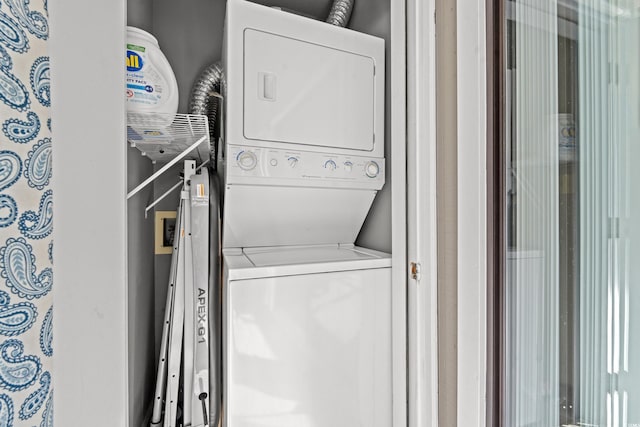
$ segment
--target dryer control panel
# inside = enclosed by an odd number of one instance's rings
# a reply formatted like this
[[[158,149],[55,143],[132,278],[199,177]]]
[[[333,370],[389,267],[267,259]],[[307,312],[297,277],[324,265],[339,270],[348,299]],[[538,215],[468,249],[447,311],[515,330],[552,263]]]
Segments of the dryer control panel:
[[[327,186],[343,188],[356,188],[380,190],[385,183],[385,165],[384,158],[353,156],[290,150],[285,150],[257,147],[228,145],[226,154],[227,184],[251,184],[309,186]]]

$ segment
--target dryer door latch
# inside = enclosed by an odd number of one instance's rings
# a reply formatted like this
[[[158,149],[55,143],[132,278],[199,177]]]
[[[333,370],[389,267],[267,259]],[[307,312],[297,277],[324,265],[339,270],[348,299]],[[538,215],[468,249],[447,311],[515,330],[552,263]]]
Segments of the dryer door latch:
[[[421,263],[411,262],[410,265],[410,270],[411,278],[418,281],[421,279]]]

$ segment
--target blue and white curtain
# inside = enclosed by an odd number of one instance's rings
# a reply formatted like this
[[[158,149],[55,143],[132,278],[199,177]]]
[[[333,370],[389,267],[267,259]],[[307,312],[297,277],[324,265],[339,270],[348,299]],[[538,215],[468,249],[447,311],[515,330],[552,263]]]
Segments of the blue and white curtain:
[[[15,426],[44,427],[53,425],[52,355],[52,310],[53,260],[51,166],[50,75],[47,43],[49,30],[48,23],[47,0],[0,0],[0,7],[0,184],[0,427]]]

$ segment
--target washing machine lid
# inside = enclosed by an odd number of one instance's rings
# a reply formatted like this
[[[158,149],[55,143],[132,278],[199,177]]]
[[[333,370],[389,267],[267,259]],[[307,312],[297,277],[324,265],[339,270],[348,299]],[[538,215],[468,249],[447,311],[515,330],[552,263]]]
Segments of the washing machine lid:
[[[319,263],[353,261],[387,258],[386,254],[375,254],[370,251],[366,251],[362,248],[351,247],[337,246],[315,246],[302,248],[298,247],[270,248],[271,249],[259,248],[248,248],[243,250],[248,259],[257,267]]]
[[[223,250],[225,268],[228,272],[228,280],[234,280],[307,274],[370,269],[391,267],[391,254],[351,245],[317,245],[315,246],[297,246],[261,248],[227,249]]]

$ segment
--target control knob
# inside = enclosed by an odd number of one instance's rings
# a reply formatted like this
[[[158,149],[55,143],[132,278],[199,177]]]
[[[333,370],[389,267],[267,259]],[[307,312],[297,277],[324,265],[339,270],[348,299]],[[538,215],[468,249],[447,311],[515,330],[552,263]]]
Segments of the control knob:
[[[327,160],[324,165],[325,169],[327,169],[331,171],[335,171],[337,167],[336,163],[332,160]]]
[[[257,164],[257,158],[254,152],[248,151],[241,151],[236,158],[238,166],[242,169],[246,171],[252,170]]]
[[[374,161],[369,161],[365,166],[365,171],[366,175],[370,178],[373,178],[377,177],[380,171],[379,165]]]
[[[296,157],[289,157],[287,160],[289,165],[291,168],[295,168],[297,165],[299,161],[300,160]]]

